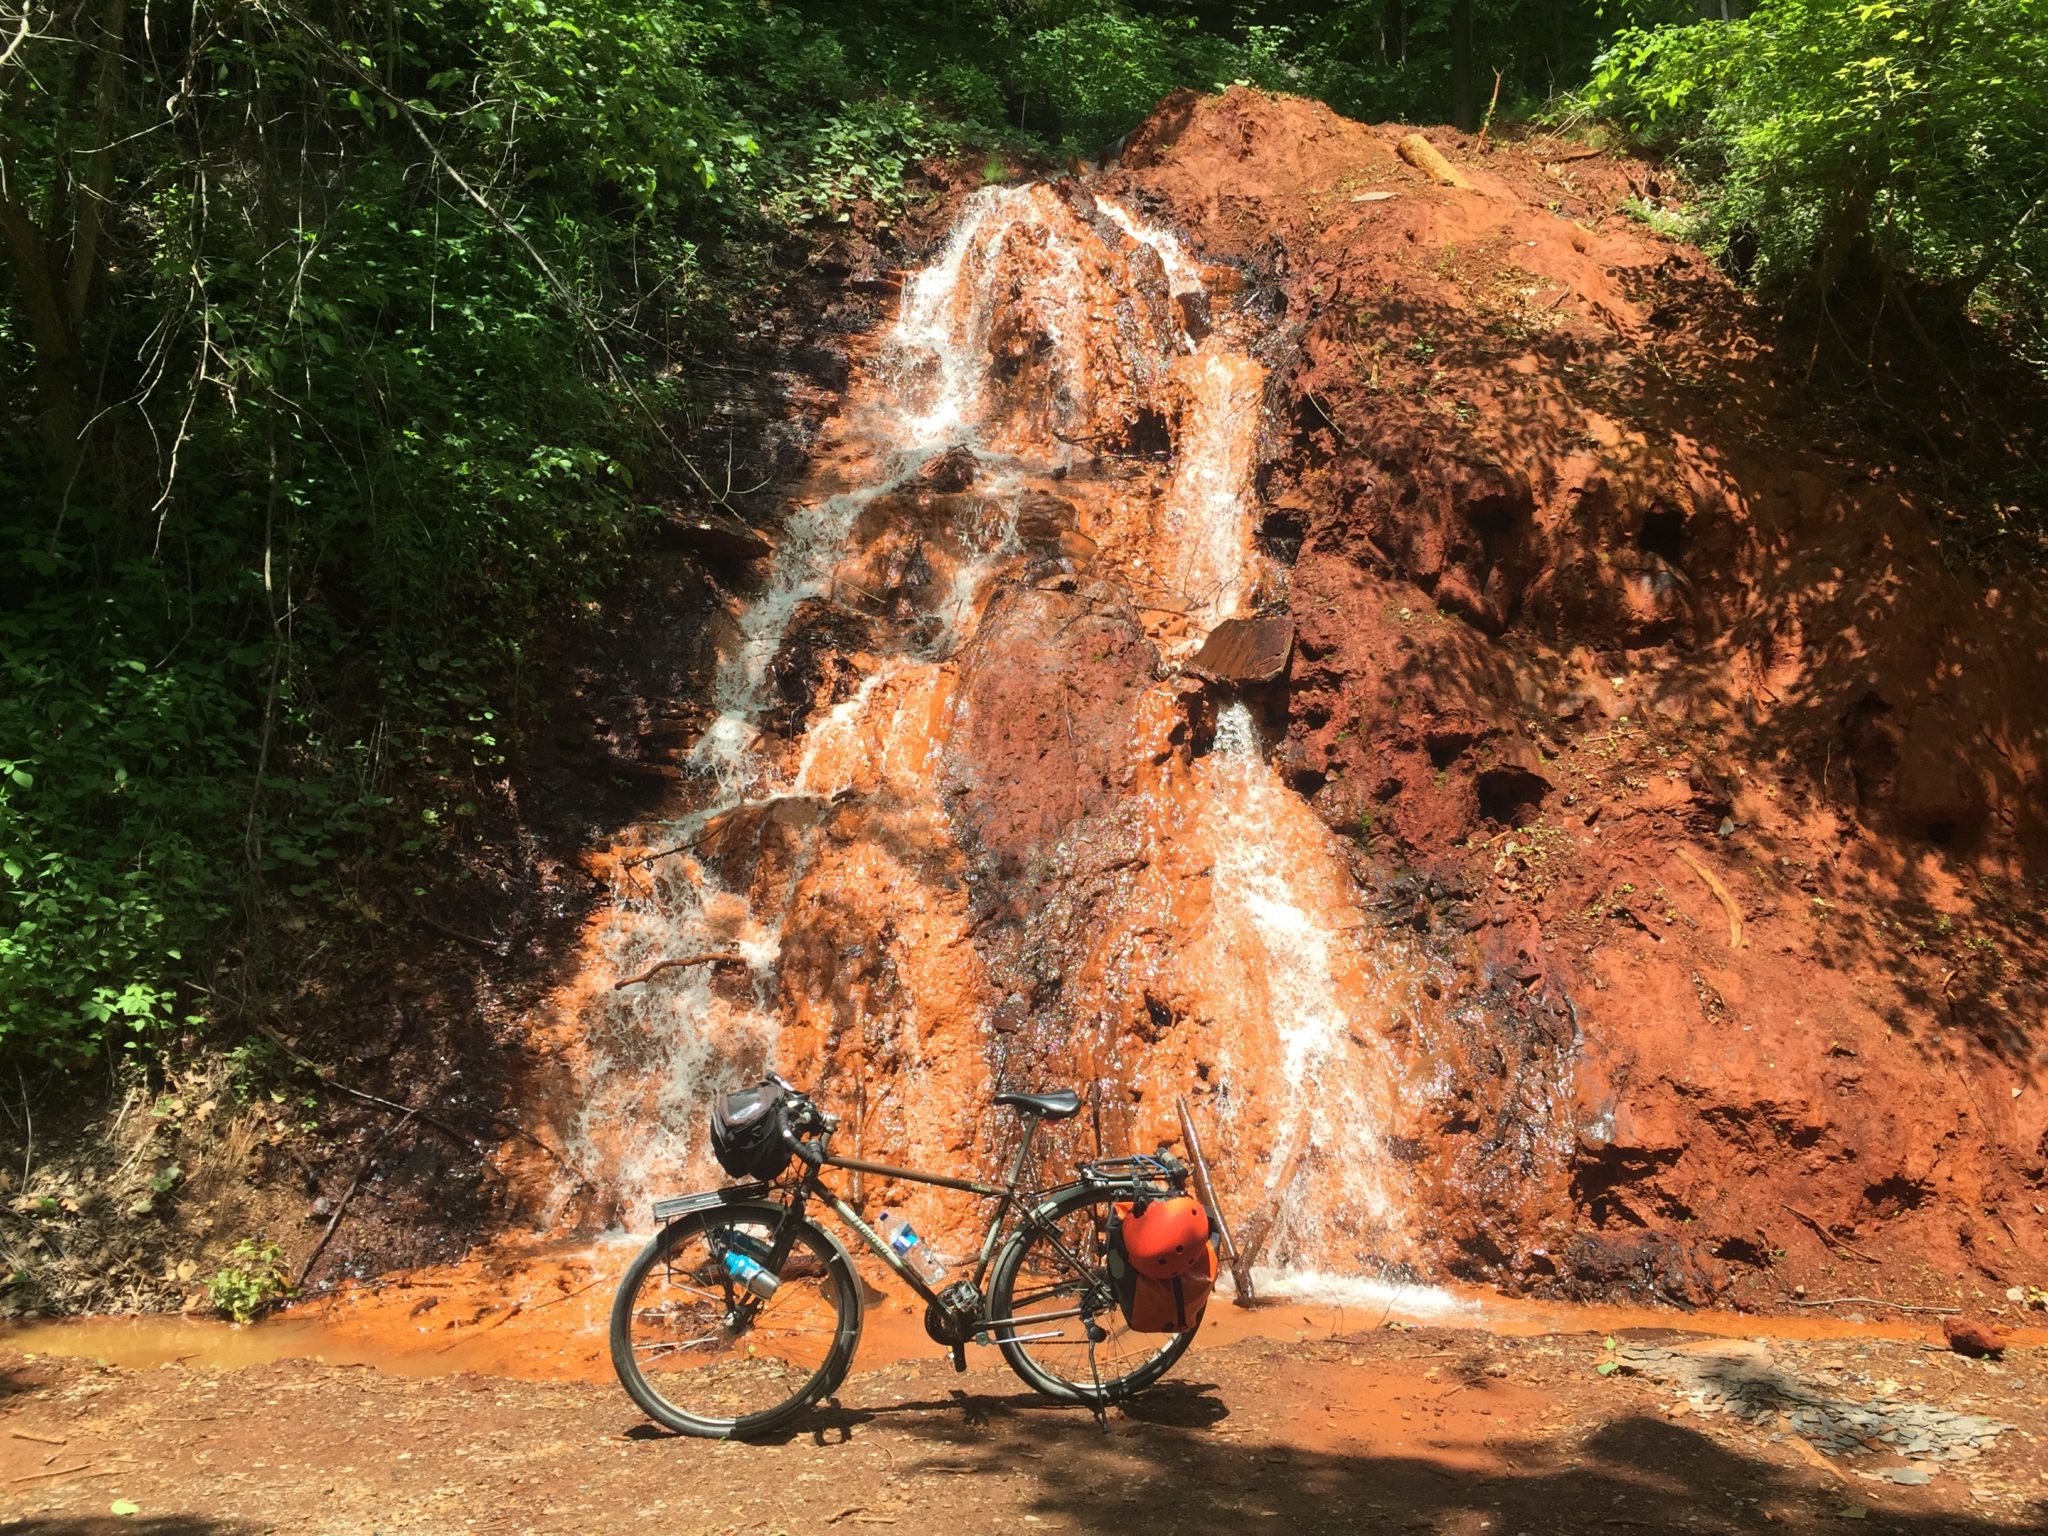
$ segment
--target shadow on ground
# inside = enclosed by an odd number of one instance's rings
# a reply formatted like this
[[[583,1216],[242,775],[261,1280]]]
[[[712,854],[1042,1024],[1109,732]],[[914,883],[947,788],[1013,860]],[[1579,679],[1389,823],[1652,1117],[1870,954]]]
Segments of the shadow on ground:
[[[1636,1412],[1620,1416],[1583,1435],[1530,1439],[1526,1421],[1482,1446],[1459,1446],[1445,1455],[1372,1453],[1345,1445],[1345,1429],[1295,1422],[1282,1443],[1238,1429],[1216,1383],[1162,1384],[1101,1429],[1087,1414],[1030,1397],[951,1392],[864,1411],[829,1406],[789,1439],[824,1448],[888,1432],[894,1483],[929,1486],[934,1478],[962,1479],[961,1496],[973,1497],[969,1480],[1002,1479],[1006,1502],[1052,1527],[1122,1536],[1144,1528],[1177,1532],[1418,1530],[1460,1532],[1680,1530],[1735,1533],[1771,1529],[1844,1529],[1966,1533],[2048,1529],[2048,1501],[2035,1501],[2008,1520],[1939,1511],[1961,1489],[1876,1491],[1852,1472],[1781,1465],[1740,1451],[1695,1429]],[[862,1487],[849,1484],[843,1519],[889,1517],[882,1493],[861,1508]],[[905,1457],[897,1435],[916,1448]]]

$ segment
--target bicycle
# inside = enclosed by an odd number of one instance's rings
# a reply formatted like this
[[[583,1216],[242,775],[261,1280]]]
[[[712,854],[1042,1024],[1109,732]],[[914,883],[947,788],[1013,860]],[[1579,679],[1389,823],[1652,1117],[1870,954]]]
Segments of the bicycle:
[[[1106,1265],[1112,1204],[1181,1193],[1193,1177],[1207,1207],[1214,1208],[1206,1167],[1191,1168],[1166,1152],[1083,1162],[1070,1182],[1043,1189],[1025,1180],[1033,1141],[1044,1122],[1068,1119],[1082,1107],[1077,1092],[997,1093],[993,1103],[1019,1112],[1023,1135],[1004,1182],[992,1183],[836,1156],[828,1146],[838,1120],[779,1078],[770,1079],[784,1094],[780,1136],[792,1160],[776,1177],[656,1202],[654,1216],[666,1224],[626,1270],[611,1313],[610,1346],[615,1372],[633,1401],[659,1424],[689,1435],[731,1439],[775,1431],[836,1391],[850,1368],[863,1321],[862,1286],[846,1246],[805,1212],[818,1199],[926,1303],[926,1329],[964,1372],[968,1342],[998,1346],[1011,1369],[1038,1393],[1097,1412],[1155,1383],[1186,1352],[1195,1332],[1138,1334],[1126,1327]],[[935,1186],[997,1201],[969,1277],[933,1288],[821,1176],[828,1168]]]

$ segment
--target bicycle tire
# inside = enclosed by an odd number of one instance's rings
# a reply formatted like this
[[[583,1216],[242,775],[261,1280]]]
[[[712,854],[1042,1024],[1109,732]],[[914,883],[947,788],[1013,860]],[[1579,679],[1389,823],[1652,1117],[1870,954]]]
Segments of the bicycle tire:
[[[1100,1407],[1126,1399],[1156,1382],[1187,1351],[1196,1329],[1169,1335],[1136,1333],[1127,1326],[1115,1299],[1105,1262],[1110,1204],[1130,1197],[1130,1192],[1107,1186],[1081,1186],[1058,1193],[1032,1211],[1000,1251],[991,1278],[988,1314],[1005,1322],[992,1330],[1010,1368],[1035,1391],[1056,1400]],[[1016,1310],[1051,1304],[1048,1310],[1061,1311],[1071,1302],[1085,1314],[1063,1327],[1060,1340],[1031,1338],[1030,1313]],[[1091,1321],[1105,1332],[1087,1366],[1085,1325]],[[1164,1340],[1154,1349],[1132,1341]],[[1050,1232],[1062,1233],[1061,1244],[1051,1242]],[[1021,1277],[1028,1283],[1020,1300],[1018,1284]]]
[[[730,1326],[735,1304],[745,1294],[716,1258],[733,1230],[755,1238],[774,1233],[787,1216],[785,1205],[764,1201],[740,1201],[686,1214],[658,1233],[626,1269],[610,1319],[610,1350],[615,1372],[630,1397],[654,1421],[681,1434],[720,1439],[752,1437],[779,1429],[838,1388],[851,1364],[862,1323],[862,1292],[850,1258],[836,1237],[806,1217],[797,1219],[787,1257],[777,1270],[782,1285],[738,1330]],[[675,1360],[681,1369],[647,1371],[642,1361]],[[798,1358],[786,1361],[776,1350],[784,1346]],[[828,1328],[821,1312],[829,1305],[832,1315]],[[794,1376],[794,1391],[780,1390]]]

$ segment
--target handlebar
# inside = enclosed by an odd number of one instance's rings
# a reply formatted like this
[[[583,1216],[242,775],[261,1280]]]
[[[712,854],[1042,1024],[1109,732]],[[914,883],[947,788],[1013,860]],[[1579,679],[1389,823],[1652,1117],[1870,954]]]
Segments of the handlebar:
[[[814,1103],[808,1096],[778,1075],[770,1073],[768,1077],[788,1095],[789,1102],[782,1130],[783,1139],[793,1153],[814,1169],[822,1167],[826,1153],[824,1142],[838,1127],[839,1119]],[[814,1131],[816,1139],[805,1139],[801,1131]]]

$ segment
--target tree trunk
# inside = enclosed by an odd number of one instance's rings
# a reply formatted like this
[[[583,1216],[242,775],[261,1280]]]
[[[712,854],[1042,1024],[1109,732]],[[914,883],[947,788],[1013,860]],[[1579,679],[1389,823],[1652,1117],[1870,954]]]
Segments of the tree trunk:
[[[0,248],[10,258],[27,338],[35,353],[32,378],[37,403],[46,482],[59,494],[70,484],[82,450],[80,437],[88,417],[88,379],[84,356],[85,333],[102,261],[100,247],[114,171],[113,146],[122,75],[128,0],[104,0],[94,36],[82,34],[81,72],[89,65],[92,97],[85,141],[86,165],[82,174],[73,174],[68,155],[60,155],[46,219],[41,220],[9,190],[22,184],[12,160],[0,155]]]
[[[1473,0],[1454,0],[1450,13],[1451,45],[1451,114],[1454,125],[1465,132],[1475,131],[1479,125],[1479,105],[1473,53]]]

